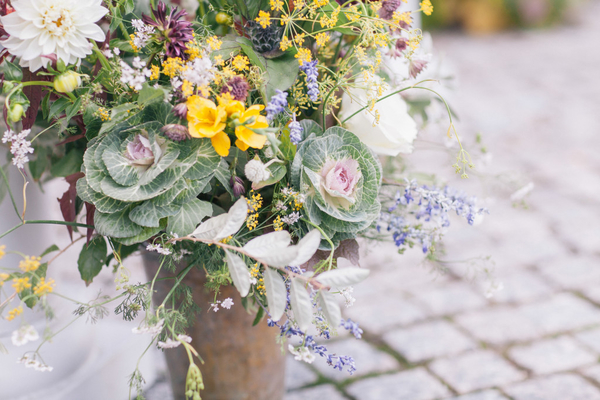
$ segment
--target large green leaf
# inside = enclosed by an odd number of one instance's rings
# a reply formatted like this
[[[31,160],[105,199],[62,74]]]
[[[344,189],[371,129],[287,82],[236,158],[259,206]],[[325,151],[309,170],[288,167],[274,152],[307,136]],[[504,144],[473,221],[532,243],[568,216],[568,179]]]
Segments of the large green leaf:
[[[125,209],[115,213],[107,214],[96,211],[94,214],[94,223],[96,231],[101,235],[117,238],[125,238],[137,235],[144,229],[139,225],[133,223],[129,217],[129,213],[133,206],[133,205],[126,207]]]
[[[141,243],[160,233],[160,232],[166,228],[167,222],[166,218],[160,221],[160,226],[155,228],[147,227],[143,228],[141,232],[134,236],[123,238],[116,238],[115,240],[123,245],[130,246],[134,244]]]
[[[290,53],[286,53],[280,57],[266,60],[266,75],[263,89],[267,99],[270,99],[276,92],[276,90],[280,90],[284,91],[288,89],[293,85],[297,78],[299,70],[299,64],[297,59]]]
[[[192,200],[183,204],[180,208],[179,212],[168,219],[167,233],[174,233],[180,236],[185,236],[193,232],[201,221],[206,217],[212,215],[212,208],[211,203],[193,198]]]
[[[128,217],[135,223],[144,227],[153,227],[155,228],[160,226],[160,220],[166,217],[172,216],[178,213],[180,208],[179,206],[175,205],[156,206],[152,200],[149,200],[144,202],[140,205],[132,209]]]
[[[97,236],[84,246],[80,253],[78,260],[78,269],[83,280],[88,284],[92,282],[95,276],[97,276],[105,263],[107,255],[107,247],[105,239],[103,236]]]
[[[123,202],[109,197],[100,193],[96,192],[92,189],[90,187],[85,177],[78,180],[76,184],[77,195],[84,201],[95,205],[98,211],[104,213],[112,213],[120,211],[127,207],[130,203]]]
[[[129,186],[136,184],[139,180],[139,176],[138,169],[131,164],[131,160],[126,157],[121,149],[121,144],[123,141],[123,134],[110,134],[102,140],[103,146],[97,150],[102,152],[101,156],[103,162],[111,177],[120,185]]]
[[[80,172],[83,161],[84,150],[77,148],[69,150],[66,155],[53,164],[50,170],[52,176],[57,177],[65,177],[71,175],[75,173]]]

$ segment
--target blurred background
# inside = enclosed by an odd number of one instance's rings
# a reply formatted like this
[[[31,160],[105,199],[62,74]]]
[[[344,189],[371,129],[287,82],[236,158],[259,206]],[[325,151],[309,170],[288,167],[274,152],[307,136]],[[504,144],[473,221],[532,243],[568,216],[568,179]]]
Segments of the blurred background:
[[[452,186],[477,196],[491,212],[475,227],[454,219],[437,262],[427,262],[418,248],[399,256],[394,245],[364,245],[360,265],[373,271],[369,279],[354,289],[355,305],[343,310],[346,317],[358,322],[364,331],[363,341],[342,335],[327,343],[331,351],[356,358],[356,374],[335,371],[320,358],[310,365],[288,359],[286,400],[370,400],[389,399],[412,400],[536,400],[600,400],[600,308],[600,40],[600,0],[436,0],[434,13],[422,21],[423,29],[431,31],[434,60],[423,75],[441,81],[433,86],[445,95],[457,117],[457,129],[476,166],[466,181],[453,174],[455,143],[445,139],[447,128],[439,103],[416,93],[407,96],[414,106],[423,103],[433,117],[419,135],[415,152],[404,160],[415,170],[437,175]],[[0,399],[23,400],[43,397],[51,400],[127,398],[127,378],[147,344],[142,337],[130,334],[136,323],[125,323],[113,315],[93,325],[81,319],[44,349],[45,361],[56,369],[50,373],[40,373],[14,363],[28,348],[13,348],[9,340],[13,327],[0,321],[0,339],[10,354],[0,356]],[[79,242],[55,264],[55,277],[73,297],[85,302],[114,290],[114,274],[106,268],[87,289],[74,270]],[[54,242],[61,248],[70,243],[65,227],[26,226],[6,247],[37,255]],[[152,349],[140,367],[147,381],[146,397],[150,400],[171,400],[165,364],[159,351]],[[62,181],[44,185],[45,195],[27,206],[30,219],[44,214],[40,211],[54,207],[59,220],[58,199],[67,187]],[[56,299],[56,330],[70,321],[72,304]],[[0,231],[16,225],[9,202],[0,205]],[[138,257],[126,264],[135,282],[145,279]],[[44,330],[43,316],[28,316],[40,333]],[[11,182],[19,187],[21,176],[12,173]],[[30,196],[39,189],[30,186]]]

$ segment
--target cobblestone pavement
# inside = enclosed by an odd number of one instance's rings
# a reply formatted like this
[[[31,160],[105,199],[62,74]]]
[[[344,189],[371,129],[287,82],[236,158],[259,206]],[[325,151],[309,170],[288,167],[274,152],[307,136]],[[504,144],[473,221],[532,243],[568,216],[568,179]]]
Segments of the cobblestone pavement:
[[[448,234],[447,256],[459,259],[482,254],[494,257],[496,277],[505,287],[491,299],[486,299],[479,287],[461,278],[467,271],[455,266],[442,276],[433,276],[427,267],[419,266],[418,253],[398,257],[392,249],[371,251],[360,264],[373,270],[368,280],[355,288],[356,305],[345,310],[347,316],[359,322],[365,333],[362,341],[344,336],[328,346],[335,353],[355,356],[358,371],[352,376],[334,370],[319,359],[312,366],[289,359],[286,400],[332,399],[377,400],[381,399],[410,400],[454,399],[459,400],[585,400],[600,399],[600,159],[597,152],[600,147],[600,26],[594,16],[600,12],[600,2],[593,2],[569,25],[546,31],[509,32],[485,37],[470,37],[446,33],[434,35],[434,46],[454,64],[459,84],[451,102],[461,118],[459,127],[464,136],[482,131],[486,146],[495,154],[491,174],[507,171],[520,171],[536,184],[526,210],[512,208],[507,200],[490,205],[491,215],[475,228],[456,221]],[[449,165],[434,160],[435,153],[418,150],[410,157],[433,173]],[[466,186],[473,192],[483,191],[475,177]],[[451,183],[461,187],[464,183],[455,179]]]
[[[360,263],[373,271],[367,282],[355,288],[356,305],[344,310],[346,315],[359,323],[365,332],[363,340],[343,336],[328,344],[331,351],[356,357],[357,372],[352,376],[332,370],[320,358],[310,365],[288,360],[286,400],[376,400],[383,399],[406,400],[589,400],[600,399],[600,199],[600,51],[599,1],[589,3],[573,23],[556,29],[505,33],[481,38],[446,33],[434,35],[434,46],[455,65],[459,88],[451,102],[462,118],[458,125],[463,135],[482,132],[487,146],[494,154],[494,162],[489,174],[520,170],[536,184],[526,210],[512,208],[507,200],[490,205],[491,215],[478,227],[464,227],[464,223],[454,222],[448,237],[447,255],[457,259],[490,254],[496,262],[496,277],[505,287],[492,298],[486,299],[479,287],[462,278],[469,273],[459,265],[450,267],[446,274],[436,275],[419,263],[419,254],[396,255],[393,249],[371,251]],[[432,173],[452,164],[423,149],[408,158]],[[455,181],[451,182],[480,193],[479,180]],[[153,387],[164,395],[168,396],[164,384]]]

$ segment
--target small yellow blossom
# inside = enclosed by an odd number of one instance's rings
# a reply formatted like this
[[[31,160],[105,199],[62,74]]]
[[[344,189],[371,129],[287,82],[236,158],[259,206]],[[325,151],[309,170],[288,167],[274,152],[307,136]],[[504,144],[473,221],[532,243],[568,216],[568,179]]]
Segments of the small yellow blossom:
[[[279,231],[283,229],[283,223],[280,216],[277,216],[274,221],[273,224],[274,229],[275,231]]]
[[[409,26],[412,25],[413,20],[411,15],[410,12],[401,12],[397,11],[393,13],[392,17],[392,21],[394,25],[402,25],[402,22],[403,23]]]
[[[183,69],[183,59],[176,57],[169,57],[162,63],[163,73],[171,78],[177,76]]]
[[[306,5],[306,4],[305,0],[294,0],[294,8],[299,11],[303,9]]]
[[[6,319],[9,321],[12,321],[16,316],[20,315],[23,311],[23,310],[22,306],[18,306],[12,310],[10,310]]]
[[[258,214],[254,213],[256,214],[252,214],[247,218],[246,223],[247,228],[251,231],[251,230],[255,229],[258,224]]]
[[[31,272],[37,270],[41,264],[40,261],[41,261],[41,257],[34,257],[26,256],[24,260],[20,261],[19,266],[20,269],[24,272]]]
[[[294,41],[297,45],[302,46],[304,42],[305,34],[303,33],[299,33],[301,34],[297,34],[294,38]]]
[[[55,286],[55,282],[52,278],[47,281],[46,282],[45,278],[41,278],[39,282],[34,288],[34,294],[40,296],[42,296],[52,292]]]
[[[270,13],[260,10],[258,17],[254,20],[259,23],[263,29],[265,29],[269,26],[271,25],[270,17]]]
[[[135,35],[134,34],[130,34],[130,38],[129,43],[135,53],[139,52],[140,49],[134,44]]]
[[[152,66],[151,67],[151,74],[149,78],[151,80],[155,80],[159,78],[160,74],[160,69],[158,66],[154,65]]]
[[[186,48],[185,53],[189,55],[189,60],[192,61],[197,58],[201,58],[202,56],[200,49],[195,42],[190,41],[186,44]]]
[[[224,61],[222,55],[216,55],[214,59],[214,64],[217,66],[222,66],[224,65]]]
[[[239,71],[248,70],[249,60],[246,56],[238,55],[233,59],[232,64],[233,68],[234,68]]]
[[[281,25],[288,25],[292,22],[292,18],[291,15],[287,14],[283,14],[281,17],[280,22]]]
[[[6,249],[6,245],[0,245],[0,259],[2,259],[6,253],[5,250]]]
[[[95,114],[100,117],[101,120],[103,121],[107,121],[111,119],[107,109],[100,107],[96,112]]]
[[[212,36],[207,39],[208,46],[209,45],[212,50],[220,50],[220,49],[222,45],[222,41],[216,36]]]
[[[10,277],[10,275],[6,273],[0,273],[0,287],[2,287],[3,286],[5,281]]]
[[[329,34],[325,32],[320,32],[322,33],[317,34],[315,38],[316,40],[317,46],[320,46],[318,47],[325,45],[329,40]]]
[[[257,212],[262,206],[263,202],[262,195],[251,190],[250,193],[250,197],[248,200],[248,207],[249,213]]]
[[[346,18],[352,22],[356,22],[356,21],[360,20],[361,16],[356,5],[354,5],[347,8],[347,11],[344,12]]]
[[[283,36],[283,37],[280,42],[280,49],[283,51],[285,51],[292,46],[292,42],[289,40],[287,36]]]
[[[283,1],[279,0],[270,0],[270,4],[271,10],[278,11],[283,11],[284,4]]]
[[[25,289],[31,288],[31,284],[29,281],[29,277],[25,277],[21,278],[15,278],[12,280],[13,282],[12,286],[14,287],[16,292],[19,293],[23,291]]]
[[[295,58],[297,58],[300,65],[303,65],[304,62],[310,62],[312,57],[311,51],[305,48],[300,48],[295,56]]]
[[[430,0],[424,0],[420,3],[421,9],[425,15],[431,15],[433,11],[433,6]]]
[[[313,3],[314,7],[322,7],[329,4],[329,0],[313,0]]]
[[[193,94],[194,90],[193,84],[189,81],[187,80],[183,80],[183,82],[181,86],[181,88],[183,96],[187,98]]]

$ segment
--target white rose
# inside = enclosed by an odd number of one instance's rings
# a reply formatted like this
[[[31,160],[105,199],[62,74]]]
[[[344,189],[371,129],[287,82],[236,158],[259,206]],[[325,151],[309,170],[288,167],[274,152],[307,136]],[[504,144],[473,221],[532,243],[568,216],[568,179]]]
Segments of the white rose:
[[[416,123],[408,113],[408,106],[398,93],[375,104],[375,110],[379,110],[380,122],[374,126],[375,120],[374,114],[364,110],[358,113],[344,123],[345,128],[351,131],[366,145],[378,154],[396,156],[400,153],[408,154],[413,151],[413,142],[418,132]],[[342,121],[367,105],[367,90],[360,88],[351,88],[350,94],[344,93],[342,99],[342,106],[339,116]],[[383,94],[388,96],[389,92]]]

